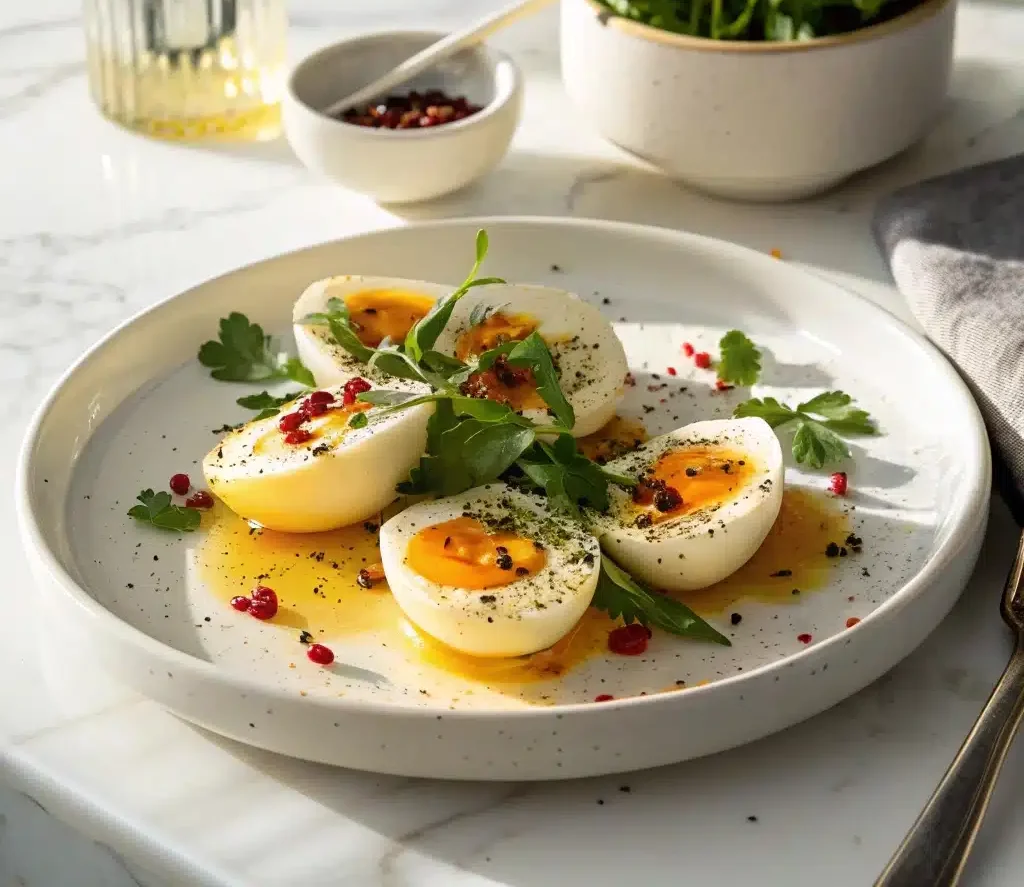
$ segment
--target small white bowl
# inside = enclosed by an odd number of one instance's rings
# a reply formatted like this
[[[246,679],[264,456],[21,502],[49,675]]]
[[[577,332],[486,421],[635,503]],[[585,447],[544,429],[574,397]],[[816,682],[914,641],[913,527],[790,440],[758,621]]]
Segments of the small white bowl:
[[[737,199],[766,201],[796,199],[828,189],[856,172],[893,157],[923,136],[944,105],[951,73],[956,0],[928,0],[903,15],[886,22],[841,35],[794,42],[718,41],[671,33],[613,15],[592,0],[562,0],[561,66],[567,92],[585,117],[606,138],[680,180],[713,194]]]
[[[394,91],[397,95],[437,88],[454,97],[462,95],[482,110],[461,120],[428,128],[399,130],[363,127],[327,116],[319,111],[384,73],[445,35],[437,32],[411,31],[376,33],[331,44],[303,60],[289,76],[282,106],[284,133],[297,156],[309,168],[350,189],[366,194],[380,202],[407,203],[432,199],[459,189],[492,170],[502,160],[517,126],[521,111],[522,79],[518,68],[508,56],[483,44],[460,53]]]

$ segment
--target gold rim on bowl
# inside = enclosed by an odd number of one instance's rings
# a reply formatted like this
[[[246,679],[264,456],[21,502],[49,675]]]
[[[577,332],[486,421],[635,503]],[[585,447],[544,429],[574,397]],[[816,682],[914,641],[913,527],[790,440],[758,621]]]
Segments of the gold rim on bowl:
[[[594,0],[581,0],[590,7],[596,16],[603,18],[604,27],[613,27],[626,34],[649,41],[683,49],[710,52],[778,53],[811,51],[875,39],[909,28],[934,16],[957,0],[926,0],[908,11],[890,20],[841,34],[799,41],[762,41],[716,40],[670,32],[617,15]]]

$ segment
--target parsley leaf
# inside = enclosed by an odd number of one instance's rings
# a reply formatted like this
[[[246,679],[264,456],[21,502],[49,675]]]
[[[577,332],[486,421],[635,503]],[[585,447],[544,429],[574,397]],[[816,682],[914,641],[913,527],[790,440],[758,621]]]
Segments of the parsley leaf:
[[[261,326],[250,322],[244,314],[234,312],[219,321],[219,339],[207,341],[199,348],[198,357],[201,364],[211,369],[211,376],[221,381],[251,382],[290,379],[312,387],[315,383],[312,375],[297,358],[288,359],[276,352],[276,345],[272,337],[265,335]]]
[[[606,554],[602,554],[600,574],[597,587],[591,606],[604,611],[614,618],[621,617],[625,623],[639,622],[646,626],[659,628],[671,634],[710,641],[726,646],[731,646],[729,639],[716,630],[684,604],[672,597],[650,591],[614,563]]]
[[[426,352],[432,349],[449,320],[456,304],[471,288],[496,283],[506,283],[502,278],[474,278],[487,253],[489,244],[486,231],[482,229],[477,232],[475,250],[475,261],[465,281],[450,295],[436,302],[429,312],[410,329],[405,340],[404,349],[414,362],[418,363]]]
[[[533,332],[513,347],[508,353],[507,358],[510,365],[516,367],[530,367],[537,384],[537,391],[545,402],[558,422],[570,429],[575,423],[574,411],[561,390],[551,354],[546,343],[538,332]]]
[[[773,398],[751,399],[737,406],[734,412],[735,417],[758,416],[774,428],[792,422],[797,422],[791,452],[798,463],[820,468],[827,464],[840,461],[850,455],[849,448],[839,435],[877,435],[877,428],[867,412],[853,405],[852,397],[841,391],[827,391],[799,405],[795,410]]]
[[[254,410],[260,410],[261,412],[258,418],[264,418],[278,413],[280,407],[302,396],[302,392],[290,392],[280,396],[275,396],[264,390],[257,394],[249,395],[237,399],[236,403],[244,408]]]
[[[773,429],[797,418],[798,414],[793,409],[771,397],[766,397],[762,399],[756,398],[750,399],[738,405],[734,411],[734,416],[738,418],[747,417],[758,417],[764,419]]]
[[[731,330],[722,337],[719,344],[721,356],[717,364],[717,379],[730,384],[749,386],[757,382],[761,371],[760,352],[749,338],[740,330]]]
[[[368,426],[368,418],[364,412],[359,412],[353,414],[349,420],[348,424],[350,428],[357,429]]]
[[[851,396],[841,391],[831,391],[820,394],[808,401],[798,405],[797,410],[802,413],[815,414],[824,418],[824,423],[829,429],[842,433],[847,433],[871,435],[876,433],[876,429],[867,412],[854,406]]]
[[[363,344],[356,331],[351,324],[349,312],[344,302],[338,298],[330,298],[326,305],[327,311],[314,313],[305,316],[298,322],[303,325],[327,326],[330,330],[332,337],[339,346],[361,362],[368,362],[374,353],[374,349]]]
[[[128,515],[138,520],[149,523],[157,528],[181,532],[192,532],[200,526],[201,514],[198,509],[174,505],[170,494],[164,491],[156,493],[151,489],[145,489],[136,497],[142,504],[134,506],[128,511]]]

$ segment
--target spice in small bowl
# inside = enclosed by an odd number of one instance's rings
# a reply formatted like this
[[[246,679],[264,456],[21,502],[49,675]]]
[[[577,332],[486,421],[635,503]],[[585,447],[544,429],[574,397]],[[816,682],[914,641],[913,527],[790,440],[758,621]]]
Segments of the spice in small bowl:
[[[451,97],[439,89],[422,92],[412,91],[406,96],[391,95],[384,102],[346,110],[339,117],[343,122],[373,128],[406,129],[431,127],[460,120],[479,112],[481,107],[470,103],[464,96]]]

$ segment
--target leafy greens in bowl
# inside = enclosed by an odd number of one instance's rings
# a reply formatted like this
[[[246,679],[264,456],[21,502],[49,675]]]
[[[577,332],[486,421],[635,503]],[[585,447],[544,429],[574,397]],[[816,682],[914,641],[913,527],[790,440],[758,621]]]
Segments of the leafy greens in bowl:
[[[672,33],[724,41],[761,41],[774,42],[801,41],[846,33],[893,19],[922,4],[923,0],[597,0],[612,14]]]

